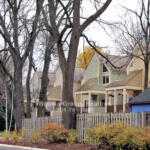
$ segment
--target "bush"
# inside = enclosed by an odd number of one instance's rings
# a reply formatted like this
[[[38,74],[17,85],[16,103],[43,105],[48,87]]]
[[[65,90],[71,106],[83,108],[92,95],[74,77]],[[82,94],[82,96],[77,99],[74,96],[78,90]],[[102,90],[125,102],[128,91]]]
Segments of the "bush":
[[[12,133],[11,131],[11,137],[10,138],[13,143],[17,143],[21,141],[22,139],[22,132],[13,131]]]
[[[10,133],[5,131],[1,133],[1,136],[2,140],[6,141],[4,142],[9,141],[10,137]]]
[[[99,147],[105,143],[107,146],[116,147],[116,149],[146,149],[147,146],[147,150],[150,145],[150,130],[149,128],[141,129],[143,128],[129,127],[129,126],[118,123],[116,124],[104,125],[100,125],[94,128],[89,129],[87,130],[86,143],[93,144],[99,144]]]
[[[13,132],[6,131],[8,132],[4,131],[1,135],[3,141],[4,140],[6,142],[10,142],[8,141],[15,143],[17,143],[21,141],[23,137],[22,134],[22,132],[12,131]]]
[[[73,129],[71,129],[70,131],[69,129],[67,141],[69,144],[73,144],[78,142],[78,140],[77,131]]]
[[[66,143],[67,141],[68,134],[68,130],[67,130],[61,125],[55,124],[57,123],[49,123],[49,124],[45,126],[46,127],[42,129],[42,133],[41,133],[43,138],[45,139],[50,143]]]
[[[41,132],[39,131],[36,131],[32,132],[31,138],[31,142],[35,144],[39,143],[42,138],[41,136]]]

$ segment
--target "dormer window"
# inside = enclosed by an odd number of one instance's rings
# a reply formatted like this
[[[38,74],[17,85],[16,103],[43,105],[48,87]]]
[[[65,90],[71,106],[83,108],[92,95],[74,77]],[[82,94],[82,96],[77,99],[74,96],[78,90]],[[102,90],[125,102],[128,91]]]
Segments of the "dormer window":
[[[107,67],[103,64],[103,73],[108,72],[108,71]]]
[[[109,78],[110,78],[109,70],[108,69],[106,65],[104,64],[103,63],[102,70],[102,80],[103,84],[109,84],[110,80]]]

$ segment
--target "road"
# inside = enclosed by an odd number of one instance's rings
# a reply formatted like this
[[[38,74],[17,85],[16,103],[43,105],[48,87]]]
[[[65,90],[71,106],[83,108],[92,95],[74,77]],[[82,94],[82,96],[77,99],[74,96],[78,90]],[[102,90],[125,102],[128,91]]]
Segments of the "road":
[[[1,145],[0,143],[0,150],[44,150],[46,149],[33,148],[21,147],[17,146],[5,145]]]

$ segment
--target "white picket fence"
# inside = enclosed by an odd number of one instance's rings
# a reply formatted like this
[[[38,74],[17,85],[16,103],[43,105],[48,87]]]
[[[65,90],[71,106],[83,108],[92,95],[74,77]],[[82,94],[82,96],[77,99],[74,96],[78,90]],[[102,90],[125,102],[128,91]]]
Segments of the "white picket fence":
[[[89,128],[91,128],[101,124],[109,124],[121,122],[122,123],[127,124],[131,126],[142,127],[146,126],[150,126],[150,113],[126,113],[106,114],[96,113],[92,114],[88,114],[84,113],[86,114],[79,114],[77,115],[76,124],[77,131],[79,136],[79,140],[80,142],[84,142],[86,131]],[[59,124],[62,124],[62,116],[54,116],[52,117],[46,117],[30,119],[24,119],[23,122],[23,132],[24,130],[27,137],[32,136],[30,135],[34,132],[32,131],[37,131],[41,129],[47,124],[51,122]]]
[[[41,130],[45,125],[49,123],[53,123],[62,124],[62,116],[55,116],[51,117],[43,117],[28,119],[24,119],[22,123],[23,131],[26,137],[31,137],[31,135],[33,132]]]
[[[114,114],[83,114],[77,115],[77,129],[79,137],[79,141],[83,143],[86,135],[86,130],[89,128],[91,128],[101,124],[105,125],[106,124],[114,124],[119,122],[120,123],[126,124],[130,126],[141,127],[148,126],[146,125],[150,126],[150,120],[147,120],[147,123],[146,120],[146,113],[118,113]],[[147,119],[150,119],[150,115],[149,113],[149,118]]]

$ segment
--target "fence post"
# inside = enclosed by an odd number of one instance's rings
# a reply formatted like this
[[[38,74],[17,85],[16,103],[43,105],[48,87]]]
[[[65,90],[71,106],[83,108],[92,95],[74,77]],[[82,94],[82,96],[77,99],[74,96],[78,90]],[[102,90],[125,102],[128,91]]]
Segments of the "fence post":
[[[142,119],[142,129],[145,125],[145,113],[143,112],[141,113],[142,117],[141,116]]]

